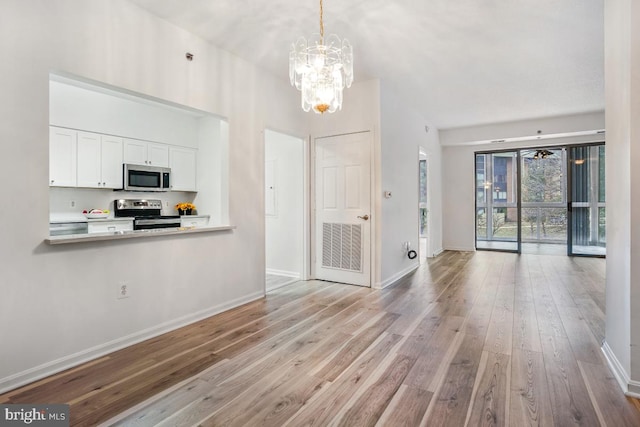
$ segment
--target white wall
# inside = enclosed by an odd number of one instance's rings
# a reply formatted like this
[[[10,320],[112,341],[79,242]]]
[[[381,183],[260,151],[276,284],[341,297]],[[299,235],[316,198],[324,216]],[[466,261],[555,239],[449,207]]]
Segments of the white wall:
[[[404,241],[409,241],[412,249],[417,251],[419,244],[419,213],[418,209],[419,189],[419,150],[422,146],[426,151],[429,161],[429,168],[428,174],[431,223],[428,254],[431,256],[441,250],[442,203],[441,188],[441,150],[438,138],[438,130],[425,119],[413,111],[397,98],[383,80],[381,84],[381,180],[381,191],[391,191],[393,197],[381,199],[381,277],[375,286],[383,288],[419,265],[419,258],[409,259],[402,245]],[[427,124],[431,130],[426,132]]]
[[[640,41],[637,31],[631,31],[640,24],[640,6],[637,1],[622,0],[605,2],[605,71],[607,140],[606,157],[606,182],[607,202],[606,325],[604,349],[613,370],[624,391],[630,391],[640,396],[640,278],[640,226],[637,219],[640,214],[640,171],[637,166],[640,160],[640,150],[637,141],[640,136],[640,124],[637,119],[640,112]]]
[[[447,250],[470,251],[475,250],[474,211],[474,150],[478,148],[466,147],[442,147],[442,190],[443,194],[442,215],[446,219],[443,223],[443,248]]]
[[[630,177],[630,265],[630,328],[631,332],[630,343],[631,380],[633,381],[632,390],[636,396],[640,398],[640,220],[640,170],[638,166],[640,162],[640,104],[640,33],[638,29],[640,22],[640,1],[631,1],[630,12],[624,14],[626,21],[622,26],[624,34],[629,34],[628,39],[623,45],[629,46],[628,59],[623,60],[623,64],[629,63],[628,70],[628,80],[625,75],[620,86],[615,86],[618,90],[613,89],[615,96],[619,96],[629,105],[619,117],[613,113],[612,121],[619,126],[624,123],[628,123],[628,139],[623,137],[618,140],[624,148],[628,140],[630,147],[630,157],[613,157],[614,166],[613,173],[616,173],[616,168],[619,160],[624,160],[629,163]],[[607,313],[615,308],[607,302]],[[618,208],[618,204],[614,204],[609,210]],[[607,334],[615,324],[606,328]],[[617,245],[623,242],[616,242],[616,248],[623,248]],[[622,173],[623,177],[626,172],[626,166]],[[619,182],[615,178],[613,186]],[[616,280],[612,274],[611,281]],[[608,77],[605,83],[610,84]],[[628,27],[630,33],[626,33]]]
[[[228,129],[228,125],[226,121],[209,116],[198,119],[198,130],[197,137],[198,145],[197,168],[197,185],[198,191],[195,195],[193,202],[197,207],[198,213],[211,215],[209,225],[221,225],[228,224]],[[185,197],[182,201],[190,201]]]
[[[376,79],[366,81],[356,81],[351,88],[345,88],[343,94],[344,98],[342,110],[332,114],[323,114],[307,113],[311,132],[313,138],[365,131],[371,131],[377,134],[379,130],[380,112],[380,82]],[[297,91],[298,98],[301,95]]]
[[[127,97],[123,94],[95,86],[81,87],[82,83],[58,77],[53,74],[50,86],[50,124],[53,125],[99,133],[189,147],[198,149],[198,119],[205,114],[190,113],[140,98]]]
[[[534,139],[538,137],[544,138],[569,133],[603,130],[605,126],[605,120],[604,111],[597,111],[588,113],[516,121],[442,130],[440,132],[440,141],[443,146],[454,145],[467,145],[471,142],[481,142],[486,143],[493,140],[528,137]]]
[[[274,210],[267,213],[265,219],[266,271],[298,278],[302,277],[304,249],[303,244],[304,240],[303,236],[304,230],[303,222],[304,208],[304,140],[296,137],[265,129],[265,162],[271,163],[273,170],[273,189],[265,189],[265,193],[273,192]]]
[[[573,137],[525,141],[521,142],[490,144],[460,143],[453,145],[443,146],[442,160],[443,180],[443,216],[446,220],[443,225],[443,246],[445,250],[454,250],[471,251],[475,250],[475,217],[474,210],[475,202],[474,153],[478,151],[485,151],[518,148],[559,145],[584,142],[600,142],[604,140],[604,135],[593,134]],[[585,114],[582,121],[572,116],[565,129],[574,129],[577,122],[583,123],[583,130],[591,130],[600,125],[599,121],[602,115]],[[542,119],[537,122],[533,120],[526,122],[530,128],[544,128],[549,123],[549,119]],[[497,124],[493,128],[490,133],[498,138],[505,134]],[[563,128],[555,118],[553,122],[560,134]],[[508,124],[507,128],[512,129],[518,125]],[[607,157],[609,148],[607,144]]]
[[[279,103],[298,105],[297,92],[289,89],[284,78],[279,79],[122,0],[56,0],[6,0],[1,3],[0,50],[7,59],[0,68],[0,122],[2,199],[8,205],[0,211],[0,262],[2,267],[0,323],[13,326],[1,328],[0,391],[189,321],[264,295],[264,224],[263,191],[264,164],[262,130],[267,122],[281,129],[300,127],[300,115],[290,108],[265,108],[275,92]],[[42,242],[48,235],[49,198],[48,175],[49,74],[52,70],[63,71],[229,118],[229,221],[238,228],[230,232],[91,243],[51,247]],[[129,278],[132,297],[122,300],[115,299],[116,274]],[[191,63],[183,57],[188,50],[196,55]]]

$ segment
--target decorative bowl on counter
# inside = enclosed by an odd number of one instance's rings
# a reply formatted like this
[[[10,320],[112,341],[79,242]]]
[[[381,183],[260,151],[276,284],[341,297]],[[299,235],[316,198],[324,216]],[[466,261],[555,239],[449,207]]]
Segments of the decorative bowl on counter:
[[[109,210],[93,209],[89,209],[91,210],[84,210],[83,213],[86,219],[103,219],[108,217],[110,212]]]

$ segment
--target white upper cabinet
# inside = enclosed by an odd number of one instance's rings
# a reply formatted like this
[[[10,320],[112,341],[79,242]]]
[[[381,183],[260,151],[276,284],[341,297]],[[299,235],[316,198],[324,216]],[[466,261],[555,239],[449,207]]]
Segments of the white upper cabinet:
[[[169,147],[164,144],[149,142],[147,146],[147,153],[149,165],[161,167],[169,167]]]
[[[73,187],[77,186],[77,171],[76,167],[77,149],[77,135],[75,131],[54,127],[50,127],[50,151],[49,156],[50,160],[49,164],[50,186]]]
[[[196,164],[197,150],[184,147],[175,147],[173,146],[169,148],[169,156],[171,172],[172,186],[172,191],[197,191],[196,174]]]
[[[165,144],[119,137],[90,132],[80,131],[50,126],[50,186],[119,189],[123,188],[123,163],[127,163],[172,168],[171,187],[173,191],[197,191],[196,178],[197,149],[185,147],[171,146]]]
[[[148,164],[147,155],[147,142],[145,141],[124,138],[124,148],[123,153],[124,163],[145,165]]]
[[[113,189],[122,188],[122,138],[111,136],[87,132],[78,132],[77,181],[77,186],[91,188],[111,188]]]
[[[164,144],[131,139],[124,138],[124,163],[165,167],[169,167],[169,152],[168,145]]]
[[[102,183],[104,188],[108,188],[119,189],[123,188],[123,142],[121,137],[102,135],[101,140],[101,165]]]
[[[84,132],[78,132],[77,176],[77,186],[82,187],[91,187],[98,188],[102,186],[101,171],[101,143],[99,134]]]

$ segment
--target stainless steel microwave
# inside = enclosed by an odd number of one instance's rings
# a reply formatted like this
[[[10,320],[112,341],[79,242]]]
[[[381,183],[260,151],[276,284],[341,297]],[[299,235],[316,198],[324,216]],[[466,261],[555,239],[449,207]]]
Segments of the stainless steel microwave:
[[[123,164],[123,190],[130,191],[162,192],[171,190],[171,169],[169,168],[131,164]]]

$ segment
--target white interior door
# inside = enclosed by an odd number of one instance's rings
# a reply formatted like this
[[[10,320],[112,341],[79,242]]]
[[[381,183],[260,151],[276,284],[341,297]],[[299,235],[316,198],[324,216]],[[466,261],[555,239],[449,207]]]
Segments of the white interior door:
[[[368,132],[315,139],[316,156],[315,165],[315,275],[318,279],[370,287],[371,237],[371,212],[370,208],[371,174],[371,136]]]

